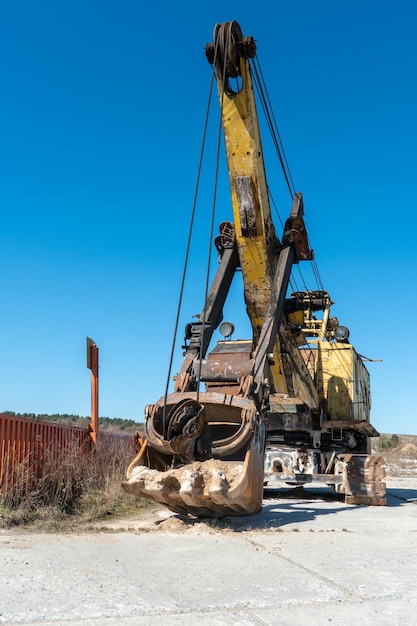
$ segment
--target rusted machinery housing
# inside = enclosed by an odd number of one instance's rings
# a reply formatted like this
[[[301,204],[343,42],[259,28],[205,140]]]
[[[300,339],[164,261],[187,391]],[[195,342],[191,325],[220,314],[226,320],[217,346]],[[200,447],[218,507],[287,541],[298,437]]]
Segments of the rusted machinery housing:
[[[384,464],[380,457],[370,455],[370,439],[379,435],[370,423],[370,392],[369,375],[362,358],[349,342],[349,332],[331,313],[331,298],[324,289],[287,294],[293,265],[314,259],[307,236],[302,193],[294,193],[290,213],[279,239],[272,221],[250,64],[257,52],[253,37],[244,37],[236,21],[215,26],[213,43],[206,46],[207,58],[216,71],[231,191],[233,222],[222,222],[215,244],[219,259],[218,269],[200,315],[186,327],[183,364],[175,379],[174,391],[145,408],[145,442],[139,454],[129,467],[123,487],[130,493],[151,498],[175,511],[217,517],[255,513],[261,509],[264,488],[317,482],[330,485],[350,503],[385,504]],[[224,305],[236,271],[242,274],[245,304],[252,328],[252,338],[245,340],[231,340],[232,324],[222,322]],[[209,347],[218,327],[224,336],[209,353]],[[237,77],[240,85],[233,90],[230,82]]]

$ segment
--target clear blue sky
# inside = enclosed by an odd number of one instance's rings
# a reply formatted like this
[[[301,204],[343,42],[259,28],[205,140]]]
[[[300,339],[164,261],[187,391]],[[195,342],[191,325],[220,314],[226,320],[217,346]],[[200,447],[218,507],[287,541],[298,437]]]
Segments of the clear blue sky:
[[[70,2],[15,0],[0,6],[0,125],[0,237],[1,313],[0,336],[0,411],[90,414],[90,380],[85,361],[85,336],[90,335],[100,347],[100,415],[141,420],[144,405],[156,401],[164,390],[210,77],[203,49],[216,22],[234,19],[257,40],[259,56],[297,189],[304,193],[307,225],[323,282],[335,302],[334,313],[351,331],[351,339],[359,353],[383,362],[369,364],[373,393],[372,423],[383,432],[417,433],[415,350],[412,340],[417,299],[416,199],[413,190],[416,173],[417,110],[416,43],[417,4],[412,0],[331,0],[178,2],[125,0],[74,0]],[[191,285],[186,292],[181,325],[201,309],[207,246],[204,216],[197,232],[198,240],[192,254]],[[230,202],[227,185],[223,184],[216,222],[230,217]],[[212,181],[204,178],[202,211],[209,212]],[[284,218],[290,207],[289,195],[278,199]],[[180,335],[174,371],[181,362]],[[280,172],[268,169],[270,183]],[[239,299],[238,323],[245,310]]]

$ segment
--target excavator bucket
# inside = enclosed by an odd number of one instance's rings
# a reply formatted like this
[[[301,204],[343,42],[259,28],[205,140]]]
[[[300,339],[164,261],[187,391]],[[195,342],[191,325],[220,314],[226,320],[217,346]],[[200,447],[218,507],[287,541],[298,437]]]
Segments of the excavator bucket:
[[[209,392],[200,394],[197,401],[196,393],[175,393],[148,407],[145,425],[145,440],[140,452],[128,468],[126,481],[121,484],[129,494],[152,499],[175,512],[207,517],[253,514],[259,512],[262,506],[263,491],[265,434],[263,425],[252,401],[242,397]]]

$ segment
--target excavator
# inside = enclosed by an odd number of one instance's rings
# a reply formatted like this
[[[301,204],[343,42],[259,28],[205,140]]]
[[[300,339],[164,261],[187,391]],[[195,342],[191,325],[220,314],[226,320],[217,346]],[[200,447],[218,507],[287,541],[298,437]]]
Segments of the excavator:
[[[218,255],[218,267],[200,314],[186,325],[182,365],[175,379],[174,390],[145,408],[144,442],[137,456],[130,465],[122,488],[134,495],[149,498],[175,512],[200,517],[220,517],[255,514],[261,510],[265,490],[276,490],[281,486],[303,486],[319,483],[343,495],[347,504],[385,505],[384,460],[370,453],[370,439],[379,435],[370,422],[370,380],[364,361],[349,341],[349,330],[331,315],[332,300],[325,289],[291,291],[291,271],[300,263],[314,260],[306,228],[302,193],[293,192],[291,208],[279,238],[272,220],[270,195],[266,177],[251,65],[256,57],[256,43],[253,37],[244,37],[237,21],[216,24],[212,42],[206,45],[206,55],[217,83],[231,194],[233,221],[222,222],[214,242]],[[223,321],[223,310],[235,273],[241,272],[245,304],[252,332],[250,339],[232,339],[233,323]],[[219,328],[222,338],[210,349],[214,333]]]

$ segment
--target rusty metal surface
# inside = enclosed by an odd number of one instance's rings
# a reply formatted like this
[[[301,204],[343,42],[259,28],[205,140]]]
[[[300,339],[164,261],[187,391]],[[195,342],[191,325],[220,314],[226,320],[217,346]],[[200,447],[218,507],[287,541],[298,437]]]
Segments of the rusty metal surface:
[[[325,459],[320,451],[312,449],[296,449],[275,447],[266,451],[265,458],[265,486],[275,489],[284,484],[302,485],[312,483],[322,483],[333,487],[336,492],[344,495],[346,503],[353,504],[386,505],[385,467],[383,458],[375,455],[336,453],[327,455]],[[325,467],[320,467],[320,463],[324,461]]]
[[[210,382],[219,381],[226,383],[231,382],[238,383],[241,378],[250,374],[253,368],[253,360],[251,359],[252,349],[252,341],[224,341],[219,343],[201,363],[196,359],[193,366],[194,372],[200,374],[201,380]]]
[[[17,480],[29,490],[33,478],[41,472],[45,458],[61,458],[69,450],[72,454],[75,448],[89,454],[92,448],[92,442],[88,428],[84,428],[2,413],[0,417],[0,492],[3,496],[7,491]],[[133,452],[135,448],[136,437],[132,435],[105,432],[98,435],[97,441],[100,451],[109,448],[116,451],[127,441]]]
[[[89,429],[90,435],[95,445],[97,442],[97,438],[99,430],[99,349],[96,344],[91,338],[87,337],[86,339],[87,349],[87,366],[91,371],[91,421]]]
[[[349,430],[354,430],[359,432],[369,437],[379,437],[379,432],[367,421],[360,421],[362,422],[351,420],[329,420],[322,422],[322,427],[323,431],[339,430],[344,429]]]
[[[346,497],[346,502],[352,504],[386,505],[386,500],[385,496],[386,490],[386,485],[383,479],[385,478],[385,469],[383,457],[372,455],[353,455],[345,455],[340,470],[343,477],[343,492]]]
[[[0,417],[0,491],[4,493],[14,481],[18,468],[20,477],[23,470],[26,475],[28,483],[33,470],[37,469],[46,451],[54,453],[64,449],[71,444],[81,445],[90,439],[87,429],[48,422],[2,413]]]
[[[140,463],[147,463],[147,441],[142,449],[138,463],[129,471],[127,480],[122,483],[123,488],[133,495],[149,498],[164,505],[174,512],[185,513],[198,516],[220,517],[258,513],[261,509],[263,493],[263,444],[260,437],[252,440],[243,461],[224,461],[217,459],[210,459],[202,462],[197,461],[172,469],[161,471]]]
[[[287,412],[283,411],[281,412],[267,412],[265,415],[265,421],[267,432],[272,431],[298,431],[309,432],[312,428],[312,418],[310,413]]]
[[[265,436],[263,425],[252,401],[238,396],[206,392],[199,394],[197,400],[197,393],[171,394],[165,403],[163,398],[155,405],[149,406],[145,423],[146,441],[139,454],[128,469],[124,489],[132,494],[150,498],[177,512],[186,512],[196,515],[222,517],[228,515],[239,515],[257,512],[262,505]]]

